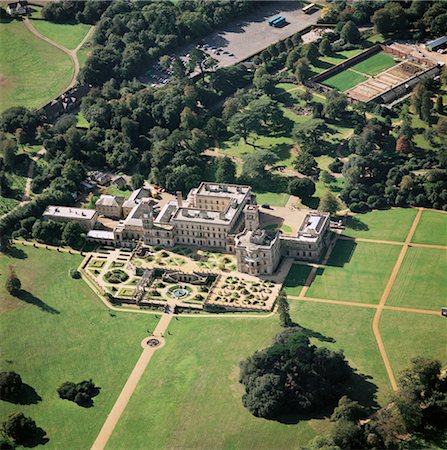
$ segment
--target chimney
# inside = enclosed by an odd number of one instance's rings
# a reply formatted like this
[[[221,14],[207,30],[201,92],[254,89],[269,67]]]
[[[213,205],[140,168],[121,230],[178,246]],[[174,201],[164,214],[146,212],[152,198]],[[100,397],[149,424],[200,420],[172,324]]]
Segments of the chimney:
[[[181,191],[176,191],[176,195],[177,203],[178,207],[181,208],[183,204],[182,193]]]

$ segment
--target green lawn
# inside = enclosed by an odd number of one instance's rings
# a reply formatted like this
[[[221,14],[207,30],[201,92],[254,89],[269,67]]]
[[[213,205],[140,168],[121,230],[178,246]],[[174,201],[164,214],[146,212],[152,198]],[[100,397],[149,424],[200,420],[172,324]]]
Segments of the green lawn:
[[[390,294],[387,304],[395,306],[408,307],[437,310],[447,305],[446,301],[447,297],[447,250],[411,247],[407,251],[406,255]]]
[[[307,278],[311,271],[311,266],[309,266],[298,264],[293,264],[284,282],[283,287],[286,293],[293,296],[299,296],[302,288],[304,285]]]
[[[156,353],[116,427],[107,448],[112,449],[144,449],[149,445],[153,449],[178,448],[213,449],[273,449],[303,448],[315,434],[324,434],[330,426],[327,420],[303,420],[297,423],[283,423],[255,418],[242,406],[241,397],[243,390],[238,381],[239,361],[254,351],[269,344],[271,338],[278,330],[278,318],[274,317],[266,319],[193,319],[183,318],[170,324],[167,344],[162,351]],[[371,376],[369,387],[379,386],[378,400],[383,402],[389,397],[390,389],[371,329],[373,311],[334,305],[318,305],[304,302],[290,301],[293,319],[308,329],[314,343],[336,349],[343,349],[352,366],[364,374]],[[367,392],[363,391],[359,395],[364,398]],[[354,389],[352,395],[359,393],[359,389]],[[332,338],[336,342],[324,342]],[[239,336],[235,340],[229,336]]]
[[[109,186],[106,190],[106,194],[111,195],[118,196],[122,196],[126,198],[127,198],[131,195],[132,191],[130,190],[121,190],[118,188],[113,186]]]
[[[308,297],[332,299],[365,303],[378,303],[402,247],[396,245],[376,244],[343,240],[338,240],[326,267],[317,270],[317,274],[307,293]]]
[[[0,57],[1,61],[0,76],[1,83],[0,96],[0,112],[13,106],[39,107],[62,92],[68,86],[73,70],[73,66],[69,57],[63,52],[31,34],[22,22],[13,21],[8,23],[2,23],[0,27]]]
[[[394,60],[393,56],[384,52],[380,52],[353,66],[352,65],[352,69],[370,76],[374,76],[383,71],[387,69],[392,67],[397,64]]]
[[[290,196],[289,194],[285,193],[281,193],[265,191],[254,191],[253,193],[256,195],[257,203],[261,205],[262,204],[268,204],[272,206],[276,206],[281,207],[285,206]]]
[[[429,358],[438,358],[444,365],[447,358],[447,329],[445,324],[446,318],[439,316],[439,317],[388,310],[383,310],[379,327],[391,366],[396,376],[403,370],[408,367],[412,358],[419,356],[423,356]]]
[[[375,313],[373,309],[362,308],[340,305],[318,303],[294,300],[289,300],[292,317],[298,324],[326,337],[335,339],[334,343],[326,342],[322,344],[334,350],[342,349],[353,367],[357,368],[360,373],[371,376],[371,382],[378,387],[378,402],[382,404],[386,403],[392,391],[372,330],[372,321]],[[312,338],[314,344],[322,345],[318,338]]]
[[[82,257],[23,246],[19,246],[15,252],[15,257],[0,255],[0,296],[1,300],[0,335],[2,346],[0,370],[13,370],[19,373],[25,382],[33,387],[42,400],[36,404],[18,405],[0,401],[0,422],[8,413],[20,411],[36,420],[46,431],[50,440],[45,448],[85,449],[90,447],[112,407],[141,352],[140,342],[147,334],[147,329],[153,330],[157,322],[153,315],[117,313],[111,314],[82,280],[72,280],[68,275],[69,269],[78,265]],[[94,400],[94,407],[85,409],[71,402],[59,399],[55,389],[64,381],[78,382],[90,378],[101,388],[101,393]],[[10,297],[4,287],[8,265],[13,265],[27,294],[22,300]]]
[[[79,112],[76,114],[77,120],[76,128],[81,128],[88,129],[90,126],[90,124],[82,113],[83,112]]]
[[[447,245],[447,214],[442,212],[430,211],[423,211],[422,215],[412,239],[413,243],[436,245]]]
[[[376,210],[363,214],[358,214],[348,217],[346,228],[343,232],[344,235],[353,237],[404,242],[418,211],[413,208],[393,208],[385,211]]]
[[[75,23],[71,24],[65,23],[55,23],[40,19],[35,19],[31,18],[31,23],[37,31],[51,40],[71,50],[75,49],[77,47],[88,32],[91,26],[83,23]]]
[[[333,88],[339,91],[343,92],[348,90],[368,79],[367,77],[355,72],[354,72],[349,69],[347,69],[335,75],[328,78],[321,83],[325,85]]]

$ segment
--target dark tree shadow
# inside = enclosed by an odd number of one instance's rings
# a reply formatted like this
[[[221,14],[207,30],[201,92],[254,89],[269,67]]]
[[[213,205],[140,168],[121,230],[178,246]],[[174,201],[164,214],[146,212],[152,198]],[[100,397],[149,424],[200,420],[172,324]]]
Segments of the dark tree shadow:
[[[46,433],[42,428],[38,427],[35,432],[33,436],[25,440],[18,441],[16,442],[24,447],[30,448],[35,447],[39,445],[44,445],[49,442],[49,438],[47,437]]]
[[[24,259],[28,258],[28,255],[20,248],[13,246],[9,246],[4,250],[4,254],[10,257],[18,259]]]
[[[366,223],[362,222],[358,217],[349,216],[347,222],[347,228],[349,228],[353,230],[362,231],[369,231],[369,227]]]
[[[17,296],[19,299],[29,304],[36,306],[43,311],[46,312],[53,314],[60,314],[60,311],[48,305],[40,299],[36,297],[31,293],[27,291],[23,290],[21,290]]]
[[[42,400],[40,396],[33,387],[27,384],[23,383],[22,385],[22,389],[20,393],[17,397],[18,398],[10,399],[3,398],[2,400],[6,401],[10,403],[21,405],[29,405],[36,404]]]
[[[346,395],[353,400],[357,401],[364,406],[370,408],[378,408],[379,406],[376,400],[376,396],[378,389],[377,385],[371,382],[372,377],[362,374],[357,373],[353,368],[351,374],[340,394],[340,397]],[[277,417],[270,419],[284,424],[296,424],[302,421],[314,419],[322,419],[330,417],[335,407],[337,406],[338,400],[333,401],[328,401],[323,403],[311,411],[304,413],[299,413],[291,411],[282,414]]]

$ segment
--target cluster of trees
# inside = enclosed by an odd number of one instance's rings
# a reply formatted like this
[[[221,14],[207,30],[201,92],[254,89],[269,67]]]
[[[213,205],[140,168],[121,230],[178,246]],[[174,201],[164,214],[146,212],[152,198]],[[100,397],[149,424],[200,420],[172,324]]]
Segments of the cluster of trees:
[[[447,144],[443,131],[438,133],[440,142],[436,143],[436,151],[417,149],[413,142],[415,132],[412,126],[408,106],[403,106],[401,113],[401,123],[397,133],[397,139],[393,138],[390,116],[383,121],[375,119],[366,120],[364,126],[356,128],[348,143],[349,149],[353,154],[343,166],[342,172],[345,178],[345,186],[340,195],[353,212],[362,212],[376,208],[385,208],[391,206],[421,206],[447,210]],[[426,98],[427,89],[423,86],[417,88],[414,95],[418,104],[420,98]],[[441,120],[438,126],[441,131],[443,124]],[[339,171],[339,161],[334,166]],[[423,172],[415,173],[420,168]]]
[[[256,6],[256,2],[241,0],[234,2],[208,2],[203,0],[194,2],[184,1],[175,4],[171,2],[165,2],[161,3],[148,1],[135,3],[123,1],[111,2],[98,22],[94,38],[94,45],[92,54],[87,61],[82,73],[83,80],[97,86],[112,78],[120,81],[127,80],[141,73],[148,64],[163,55],[168,53],[180,45],[208,34],[214,27],[222,24],[229,19],[240,16]]]
[[[444,431],[447,418],[447,377],[439,361],[419,357],[412,360],[410,368],[404,371],[399,378],[399,388],[391,403],[380,409],[373,412],[345,396],[341,398],[331,417],[335,424],[329,436],[315,438],[308,447],[311,450],[324,449],[343,450],[356,449],[373,449],[380,448],[393,449],[426,448],[430,446],[430,436]]]
[[[274,418],[286,413],[304,414],[322,410],[326,406],[337,402],[341,396],[352,371],[342,353],[336,353],[322,347],[318,348],[310,343],[308,338],[300,328],[286,328],[275,337],[271,346],[263,350],[258,351],[240,364],[240,381],[245,387],[245,393],[242,399],[244,405],[255,417]],[[288,324],[290,319],[286,310],[281,319],[284,325]]]
[[[377,31],[385,35],[400,33],[412,30],[412,39],[421,39],[429,36],[436,37],[441,36],[447,32],[447,6],[445,2],[441,1],[430,1],[424,2],[415,1],[406,4],[399,2],[388,2],[381,8],[375,11],[371,19],[374,26]]]
[[[335,31],[340,32],[348,22],[352,22],[358,26],[364,26],[372,23],[377,31],[386,35],[411,31],[413,39],[423,39],[431,36],[438,37],[446,33],[447,28],[447,8],[444,1],[431,1],[422,2],[415,0],[408,2],[370,1],[361,0],[354,2],[342,1],[333,3],[322,11],[322,21],[328,23],[336,23]]]
[[[74,402],[80,406],[85,407],[91,407],[93,404],[93,398],[100,393],[100,388],[96,386],[91,380],[86,380],[79,383],[68,382],[64,382],[57,390],[60,398],[68,400]]]
[[[108,2],[94,0],[82,1],[63,0],[59,2],[49,2],[44,5],[41,13],[43,18],[49,21],[58,23],[62,22],[66,23],[75,22],[75,21],[90,24],[96,23],[108,6]]]

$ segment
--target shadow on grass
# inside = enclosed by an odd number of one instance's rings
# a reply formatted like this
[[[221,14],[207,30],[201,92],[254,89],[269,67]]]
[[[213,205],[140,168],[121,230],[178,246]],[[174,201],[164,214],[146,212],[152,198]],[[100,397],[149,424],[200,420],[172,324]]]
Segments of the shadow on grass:
[[[16,443],[23,446],[27,448],[31,448],[35,447],[39,445],[44,445],[49,442],[49,438],[47,437],[46,433],[42,428],[38,427],[37,428],[33,434],[33,436],[30,436],[25,439],[22,439],[16,440]]]
[[[28,255],[21,249],[17,247],[13,246],[9,246],[4,250],[4,254],[10,257],[17,259],[24,259],[28,258]]]
[[[353,368],[351,375],[347,381],[345,387],[342,391],[340,396],[345,395],[358,402],[364,406],[370,408],[376,408],[379,406],[376,400],[376,397],[378,389],[377,385],[370,381],[372,377],[362,374],[357,373]],[[338,400],[331,402],[326,402],[318,409],[304,413],[289,412],[281,415],[271,420],[273,420],[285,424],[296,424],[301,421],[305,421],[313,419],[324,419],[330,417],[335,407],[337,406]]]
[[[369,230],[369,226],[365,223],[361,221],[358,217],[352,217],[352,216],[348,218],[347,223],[347,228],[357,231],[367,231]]]
[[[30,405],[39,403],[42,399],[33,387],[27,384],[23,383],[21,391],[17,398],[11,399],[7,399],[3,398],[3,400],[13,404],[24,405]]]
[[[354,240],[339,240],[336,245],[328,261],[327,266],[340,267],[344,267],[344,265],[350,262],[353,254],[357,245]],[[321,276],[324,272],[324,268],[318,268],[316,272],[316,276]]]
[[[48,305],[40,299],[36,297],[31,293],[27,291],[23,290],[21,290],[17,296],[17,298],[18,298],[26,303],[36,306],[43,311],[52,314],[60,314],[60,311]]]

